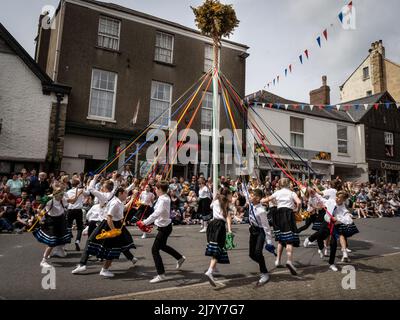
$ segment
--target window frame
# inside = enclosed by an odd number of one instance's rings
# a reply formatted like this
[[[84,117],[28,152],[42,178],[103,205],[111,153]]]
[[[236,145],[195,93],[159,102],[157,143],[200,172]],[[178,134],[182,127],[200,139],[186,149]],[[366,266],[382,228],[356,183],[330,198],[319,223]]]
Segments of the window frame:
[[[203,72],[207,73],[210,69],[212,69],[214,61],[213,54],[213,46],[211,44],[207,43],[205,43],[204,50],[204,55],[203,68]],[[211,59],[208,59],[206,56],[206,52],[207,48],[211,48]],[[206,70],[206,61],[210,61],[211,62],[211,66],[210,68]]]
[[[157,99],[152,97],[152,91],[154,82],[155,83],[157,83],[170,86],[169,103],[168,123],[167,126],[161,124],[156,122],[150,126],[154,128],[158,128],[161,126],[161,129],[169,129],[172,118],[171,120],[171,109],[173,93],[173,84],[156,80],[152,80],[151,82],[150,95],[149,118],[148,117],[149,124],[155,120],[150,121],[150,115],[152,110],[151,105],[152,101],[155,100],[153,101],[168,102],[163,100]]]
[[[384,134],[384,140],[385,152],[385,156],[390,158],[394,158],[395,154],[394,146],[395,148],[394,139],[394,134],[393,132],[385,131]],[[388,155],[387,152],[387,147],[391,147],[391,155]],[[387,137],[389,136],[391,141],[388,141]]]
[[[111,71],[101,69],[97,68],[92,68],[92,72],[90,89],[89,104],[87,119],[91,120],[95,120],[107,122],[111,122],[116,123],[115,117],[116,101],[117,92],[118,84],[118,73]],[[94,79],[94,72],[97,71],[110,73],[115,75],[114,86],[114,92],[112,110],[112,115],[109,119],[109,117],[104,117],[96,115],[91,115],[90,112],[92,101],[92,99],[93,89],[101,91],[110,92],[112,92],[109,90],[101,89],[93,87]]]
[[[158,62],[159,63],[169,64],[172,65],[174,61],[174,57],[175,39],[175,35],[173,34],[158,30],[156,32],[155,44],[154,55],[154,61]],[[159,34],[168,36],[172,37],[172,47],[171,49],[167,49],[162,47],[157,46],[157,37]],[[167,50],[171,50],[171,61],[169,62],[164,61],[157,59],[157,49]]]
[[[304,118],[290,116],[289,125],[290,139],[290,143],[291,147],[302,149],[304,149],[304,135],[305,137],[304,128]],[[291,124],[292,119],[301,120],[303,123],[303,132],[292,131]],[[302,146],[293,145],[292,142],[292,135],[302,136],[303,140],[302,141]]]
[[[111,17],[103,15],[102,14],[99,18],[98,24],[97,41],[97,45],[98,47],[103,49],[115,51],[119,51],[120,47],[121,37],[121,32],[122,24],[121,20]],[[113,21],[118,22],[118,37],[115,36],[110,34],[101,33],[100,28],[101,19],[104,19]],[[104,46],[105,45],[100,45],[99,40],[99,36],[113,38],[111,39],[117,40],[117,47],[116,49]]]
[[[363,79],[364,81],[370,79],[370,70],[369,66],[365,66],[367,67],[363,67],[362,71],[363,73]],[[368,71],[368,75],[366,77],[365,73],[365,69],[366,70]]]
[[[348,136],[348,126],[343,125],[341,124],[337,124],[337,137],[338,149],[338,154],[343,155],[348,155],[348,141],[349,143]],[[346,139],[339,138],[339,129],[346,129]],[[341,152],[339,148],[340,148],[339,142],[346,142],[346,152]]]

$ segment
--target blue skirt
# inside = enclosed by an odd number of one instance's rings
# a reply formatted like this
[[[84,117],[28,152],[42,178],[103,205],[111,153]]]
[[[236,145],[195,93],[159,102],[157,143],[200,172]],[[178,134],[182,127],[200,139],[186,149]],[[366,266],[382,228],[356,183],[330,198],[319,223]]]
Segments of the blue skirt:
[[[33,231],[33,235],[39,242],[44,244],[50,247],[55,247],[66,244],[71,242],[72,234],[67,228],[67,222],[65,214],[55,217],[47,215],[45,217],[42,221],[40,228],[38,228]]]
[[[349,225],[341,224],[336,226],[338,234],[341,235],[345,236],[347,239],[355,234],[359,233],[359,231],[355,224],[353,223]]]

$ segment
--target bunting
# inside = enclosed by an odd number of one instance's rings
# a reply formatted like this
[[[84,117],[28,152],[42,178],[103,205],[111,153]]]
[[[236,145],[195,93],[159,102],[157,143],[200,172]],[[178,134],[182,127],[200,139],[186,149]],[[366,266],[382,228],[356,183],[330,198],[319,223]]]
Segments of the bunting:
[[[305,50],[304,52],[307,58],[308,60],[309,58],[309,54],[308,50]]]
[[[322,37],[318,36],[317,39],[316,39],[319,46],[321,49],[321,38]]]

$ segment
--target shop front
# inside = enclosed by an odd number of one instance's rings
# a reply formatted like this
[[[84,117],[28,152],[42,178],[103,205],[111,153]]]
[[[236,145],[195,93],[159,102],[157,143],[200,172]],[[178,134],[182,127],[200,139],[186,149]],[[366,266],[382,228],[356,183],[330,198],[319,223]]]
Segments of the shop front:
[[[374,160],[367,159],[369,171],[369,179],[371,183],[382,183],[380,182],[389,183],[398,183],[400,180],[400,162],[394,162]]]

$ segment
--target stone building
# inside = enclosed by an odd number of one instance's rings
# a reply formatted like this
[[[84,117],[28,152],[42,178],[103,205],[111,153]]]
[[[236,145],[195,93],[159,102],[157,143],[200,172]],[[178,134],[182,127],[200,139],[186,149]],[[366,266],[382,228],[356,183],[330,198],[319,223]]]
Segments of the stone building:
[[[354,100],[359,99],[377,94],[383,93],[387,91],[397,102],[400,102],[400,64],[387,59],[385,55],[385,48],[383,45],[382,40],[372,43],[368,55],[356,69],[340,87],[340,93],[341,103]]]

